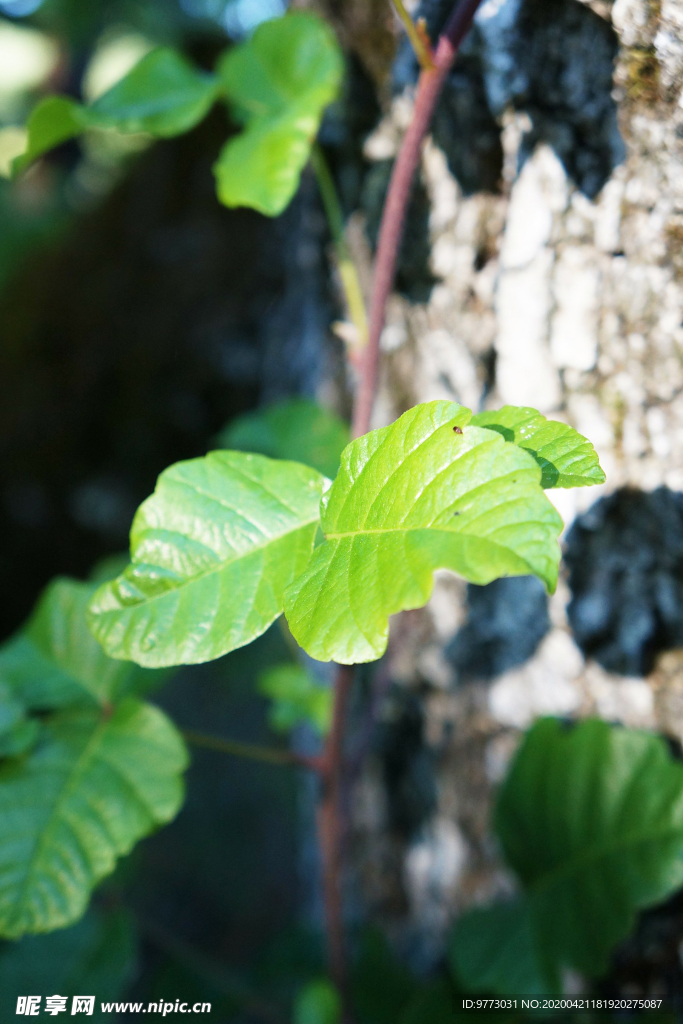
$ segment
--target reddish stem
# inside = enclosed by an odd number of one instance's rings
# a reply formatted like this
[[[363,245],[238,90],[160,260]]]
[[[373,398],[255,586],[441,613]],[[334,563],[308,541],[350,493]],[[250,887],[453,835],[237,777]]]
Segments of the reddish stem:
[[[434,56],[434,67],[422,71],[419,78],[413,119],[407,131],[394,167],[383,212],[376,257],[370,314],[369,339],[362,358],[360,383],[355,397],[352,424],[353,437],[361,436],[369,431],[378,378],[380,337],[384,326],[386,302],[391,291],[412,183],[420,158],[422,143],[427,132],[436,103],[461,43],[482,0],[460,0],[438,42]],[[323,793],[318,813],[318,828],[321,852],[328,950],[331,975],[341,994],[344,1023],[352,1020],[348,997],[342,891],[343,816],[342,812],[343,746],[347,707],[354,676],[353,668],[338,665],[335,686],[333,722],[320,765]]]
[[[341,813],[342,782],[344,761],[344,734],[349,698],[354,678],[354,669],[350,666],[338,665],[334,688],[334,704],[332,725],[322,758],[321,772],[323,785],[323,793],[318,812],[318,829],[323,870],[323,888],[329,961],[331,975],[341,994],[344,1008],[344,1020],[349,1019],[343,913],[342,884],[342,871],[343,817]]]
[[[394,166],[384,207],[377,248],[369,324],[369,339],[363,355],[361,376],[355,401],[352,428],[354,437],[362,436],[370,429],[372,412],[378,379],[381,334],[384,326],[386,305],[393,283],[398,255],[414,176],[420,160],[422,143],[427,133],[435,106],[457,54],[459,46],[470,27],[475,13],[482,0],[460,0],[438,42],[434,56],[434,68],[422,70],[419,78],[412,121],[407,130]]]

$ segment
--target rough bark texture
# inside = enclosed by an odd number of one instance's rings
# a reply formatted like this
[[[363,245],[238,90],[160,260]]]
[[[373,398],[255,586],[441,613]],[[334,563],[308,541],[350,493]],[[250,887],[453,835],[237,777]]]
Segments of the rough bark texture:
[[[570,533],[568,574],[549,603],[550,629],[544,634],[545,600],[530,584],[517,592],[470,592],[468,630],[466,588],[448,576],[439,577],[427,612],[404,614],[395,622],[391,669],[398,685],[384,708],[382,743],[357,789],[354,802],[355,862],[363,898],[403,947],[426,965],[442,955],[447,928],[459,909],[511,889],[487,829],[492,795],[524,728],[542,712],[573,717],[590,714],[662,731],[683,742],[683,655],[661,651],[683,645],[683,520],[679,495],[683,481],[683,0],[489,0],[452,79],[424,154],[421,176],[431,201],[429,270],[439,279],[427,304],[393,296],[383,340],[383,379],[375,413],[378,426],[417,402],[449,397],[475,409],[507,403],[530,405],[571,423],[594,441],[609,479],[603,488],[550,492],[568,525],[601,498],[619,490]],[[401,87],[386,118],[365,146],[370,160],[391,159],[410,114],[411,56],[400,52],[394,76]],[[602,578],[580,579],[590,537],[606,560]],[[441,4],[425,2],[421,10],[438,20]],[[475,191],[472,182],[477,173],[490,192]],[[477,661],[476,643],[490,658]],[[645,541],[638,524],[651,525]]]

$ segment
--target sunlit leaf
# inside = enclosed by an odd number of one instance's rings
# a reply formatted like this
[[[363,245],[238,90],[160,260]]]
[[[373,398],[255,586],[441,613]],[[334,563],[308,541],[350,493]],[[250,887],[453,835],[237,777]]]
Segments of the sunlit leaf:
[[[149,53],[122,79],[90,105],[84,106],[67,97],[51,96],[39,102],[27,121],[28,139],[26,151],[14,160],[12,166],[13,173],[18,173],[44,153],[90,128],[111,128],[128,133],[144,132],[160,137],[170,137],[188,131],[206,115],[217,96],[217,82],[215,77],[195,69],[184,57],[169,48],[158,48]]]
[[[126,132],[147,132],[160,137],[171,137],[186,132],[203,119],[216,98],[218,85],[214,76],[197,70],[181,55],[169,48],[158,48],[147,54],[126,76],[100,97],[88,109],[91,122],[101,126],[110,126]]]
[[[270,667],[260,675],[257,686],[259,691],[273,701],[268,714],[268,722],[275,731],[285,732],[302,722],[308,722],[321,735],[326,735],[331,725],[333,693],[330,687],[323,686],[318,682],[299,664],[283,664]]]
[[[534,458],[493,431],[466,426],[471,412],[449,402],[433,402],[410,409],[395,423],[356,440],[344,450],[340,472],[323,500],[321,524],[326,540],[315,551],[305,572],[289,587],[285,597],[285,609],[290,628],[298,643],[314,658],[352,664],[378,659],[386,649],[389,616],[400,610],[422,607],[430,597],[435,568],[449,568],[473,583],[484,584],[502,576],[537,574],[551,591],[555,587],[560,553],[557,537],[562,528],[561,519],[539,487],[541,472]]]
[[[20,632],[0,647],[0,684],[5,684],[19,701],[28,708],[46,710],[81,704],[105,705],[118,699],[124,694],[144,692],[163,680],[163,674],[151,672],[129,662],[117,661],[107,657],[88,629],[86,618],[88,603],[96,589],[96,585],[58,577],[46,588],[27,624]]]
[[[558,421],[548,420],[534,409],[506,406],[499,410],[483,412],[472,417],[471,424],[495,430],[507,440],[516,443],[528,451],[535,457],[542,469],[542,487],[547,488],[557,487],[568,488],[604,483],[605,475],[599,464],[598,457],[591,442],[570,426]]]
[[[302,465],[239,452],[214,452],[202,458],[179,463],[162,472],[154,494],[137,510],[131,534],[131,564],[118,579],[99,588],[90,606],[89,621],[94,635],[112,657],[130,659],[151,667],[208,661],[252,641],[281,614],[284,588],[306,568],[319,522],[319,503],[325,479],[316,471]]]
[[[275,458],[288,459],[308,465],[332,479],[339,469],[341,453],[350,440],[348,425],[333,413],[306,399],[293,398],[239,417],[225,428],[218,439],[222,447],[255,452]]]
[[[339,47],[329,26],[311,12],[296,12],[262,24],[248,41],[228,52],[219,65],[218,73],[222,87],[243,130],[225,144],[215,168],[219,198],[227,206],[248,206],[272,216],[282,213],[297,190],[301,173],[308,160],[324,109],[337,96],[343,73],[343,63]]]
[[[30,114],[27,124],[28,138],[26,151],[12,161],[12,173],[17,174],[40,156],[59,145],[79,135],[87,126],[87,115],[82,107],[76,102],[66,97],[52,96],[41,100]]]
[[[507,862],[517,873],[524,888],[538,953],[552,971],[568,966],[595,977],[607,970],[611,949],[632,931],[638,911],[662,901],[683,884],[683,765],[673,759],[662,738],[643,732],[611,726],[601,720],[589,720],[569,730],[556,720],[544,719],[530,730],[501,790],[496,817],[496,828]]]
[[[183,791],[182,773],[188,762],[183,741],[173,725],[160,710],[128,697],[110,716],[84,710],[59,713],[46,723],[39,744],[25,760],[7,762],[0,770],[0,819],[4,824],[0,837],[0,935],[14,939],[25,933],[54,930],[74,922],[84,912],[92,887],[115,868],[116,859],[129,852],[137,840],[174,817],[182,803]]]

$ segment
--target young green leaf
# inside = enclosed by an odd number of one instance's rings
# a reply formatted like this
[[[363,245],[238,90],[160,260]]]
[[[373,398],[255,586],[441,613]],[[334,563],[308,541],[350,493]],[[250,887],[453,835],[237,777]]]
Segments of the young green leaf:
[[[207,456],[174,465],[161,474],[154,494],[142,504],[135,517],[131,534],[132,563],[115,581],[102,585],[90,604],[89,621],[93,634],[112,658],[128,658],[148,667],[204,662],[218,657],[257,638],[281,613],[285,587],[303,571],[310,557],[319,521],[319,503],[325,480],[318,472],[302,465],[239,452],[213,452]]]
[[[226,54],[217,69],[221,85],[243,130],[225,145],[214,168],[219,198],[227,206],[248,206],[275,217],[284,210],[297,190],[301,173],[308,160],[324,109],[334,100],[340,87],[343,71],[342,56],[331,29],[319,18],[309,12],[295,12],[262,24],[250,39]]]
[[[80,704],[104,706],[125,694],[146,691],[164,678],[163,674],[142,669],[137,665],[108,658],[88,630],[86,616],[88,604],[96,589],[95,585],[59,577],[47,586],[25,627],[0,648],[0,683],[9,687],[15,698],[28,708],[48,710]]]
[[[339,468],[341,453],[350,440],[348,425],[333,413],[306,399],[294,398],[272,405],[265,409],[241,416],[227,426],[218,437],[218,443],[225,448],[256,452],[270,457],[295,461],[312,467],[330,479],[334,478]]]
[[[12,175],[18,174],[39,157],[53,148],[79,135],[87,126],[88,120],[86,110],[70,98],[58,96],[51,96],[40,101],[32,111],[27,122],[28,141],[26,151],[12,161]]]
[[[169,48],[157,48],[148,54],[120,81],[96,100],[88,109],[91,123],[105,127],[113,127],[124,132],[147,132],[159,137],[172,137],[188,131],[204,118],[216,98],[218,85],[215,76],[197,70],[182,56]]]
[[[547,488],[559,487],[568,488],[600,484],[605,481],[605,475],[599,464],[598,457],[592,444],[572,427],[562,422],[548,420],[534,409],[506,406],[499,410],[483,412],[473,416],[470,424],[497,431],[508,441],[513,442],[531,453],[542,468],[542,487]]]
[[[525,900],[519,899],[514,902],[498,903],[483,909],[476,909],[466,913],[456,923],[450,944],[450,964],[454,976],[467,992],[530,995],[542,994],[547,995],[560,991],[559,978],[551,973],[546,974],[538,953],[529,908]]]
[[[217,96],[217,82],[214,76],[198,71],[179,54],[169,48],[158,48],[149,53],[121,80],[89,106],[83,106],[66,97],[52,96],[40,101],[27,120],[28,140],[26,151],[13,161],[12,170],[15,175],[44,153],[90,128],[113,128],[126,133],[146,132],[159,137],[171,137],[188,131],[206,115]]]
[[[496,813],[496,828],[508,863],[517,872],[524,886],[537,949],[555,972],[565,965],[596,977],[607,969],[611,949],[633,929],[637,911],[663,900],[683,884],[683,765],[674,761],[661,737],[609,725],[601,720],[589,720],[569,730],[556,720],[540,720],[527,735],[502,789]]]
[[[117,858],[129,852],[136,841],[175,816],[183,800],[182,773],[188,761],[183,740],[167,717],[158,709],[128,697],[109,717],[85,709],[59,713],[45,724],[41,742],[25,760],[6,763],[0,770],[0,816],[4,825],[0,841],[0,935],[10,938],[61,928],[75,921],[84,912],[92,887],[114,869]]]
[[[331,726],[333,695],[331,688],[321,685],[299,664],[283,664],[270,667],[258,677],[257,687],[260,693],[272,699],[273,703],[268,714],[268,722],[275,731],[286,732],[302,722],[309,722],[321,736],[325,736]]]
[[[466,427],[471,411],[443,401],[416,406],[388,427],[377,430],[351,443],[343,453],[340,473],[323,499],[321,523],[326,539],[315,551],[305,572],[290,586],[285,595],[285,611],[294,638],[314,658],[347,664],[376,660],[386,649],[389,616],[402,610],[422,607],[431,596],[433,570],[448,567],[473,583],[484,584],[500,576],[537,574],[551,591],[556,583],[560,551],[557,540],[563,524],[559,516],[540,488],[540,468],[528,453],[489,430]]]

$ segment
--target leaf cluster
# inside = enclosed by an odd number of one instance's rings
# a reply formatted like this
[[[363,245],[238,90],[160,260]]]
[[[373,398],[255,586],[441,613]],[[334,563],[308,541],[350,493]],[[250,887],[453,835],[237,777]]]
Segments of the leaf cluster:
[[[188,762],[184,743],[167,716],[140,697],[164,675],[108,658],[86,629],[86,609],[97,584],[58,578],[47,588],[26,626],[0,649],[0,816],[4,824],[0,840],[0,935],[11,938],[61,928],[78,919],[85,911],[91,890],[141,838],[174,817],[183,800],[182,774]]]
[[[325,108],[337,97],[343,73],[342,55],[331,29],[312,13],[296,12],[261,24],[250,40],[224,52],[212,74],[196,68],[182,54],[163,46],[147,54],[124,78],[90,104],[81,104],[68,97],[48,96],[36,106],[29,117],[27,150],[13,161],[13,173],[19,173],[40,156],[64,142],[91,130],[114,130],[124,133],[143,133],[164,139],[188,132],[204,118],[218,99],[226,103],[240,131],[226,142],[214,167],[218,197],[226,206],[248,206],[272,217],[282,212],[292,199],[309,156]]]
[[[447,568],[480,585],[502,576],[536,574],[551,591],[557,580],[561,519],[542,489],[544,476],[561,486],[597,483],[605,478],[591,444],[566,424],[553,424],[532,410],[503,409],[480,426],[469,410],[444,400],[416,406],[394,423],[347,444],[333,483],[310,465],[236,451],[219,451],[170,467],[161,474],[155,492],[137,511],[131,533],[131,563],[120,576],[99,588],[90,605],[89,622],[94,635],[109,655],[152,667],[209,661],[253,640],[284,611],[295,641],[314,659],[350,664],[376,660],[386,649],[390,615],[424,605],[430,597],[434,569]],[[282,408],[234,429],[274,445],[274,421],[284,436],[286,414]],[[326,436],[330,462],[337,460],[341,431],[337,427]],[[534,432],[517,435],[506,425],[515,419],[534,424]],[[293,423],[301,422],[301,406],[291,408]],[[314,455],[303,445],[301,457]]]

